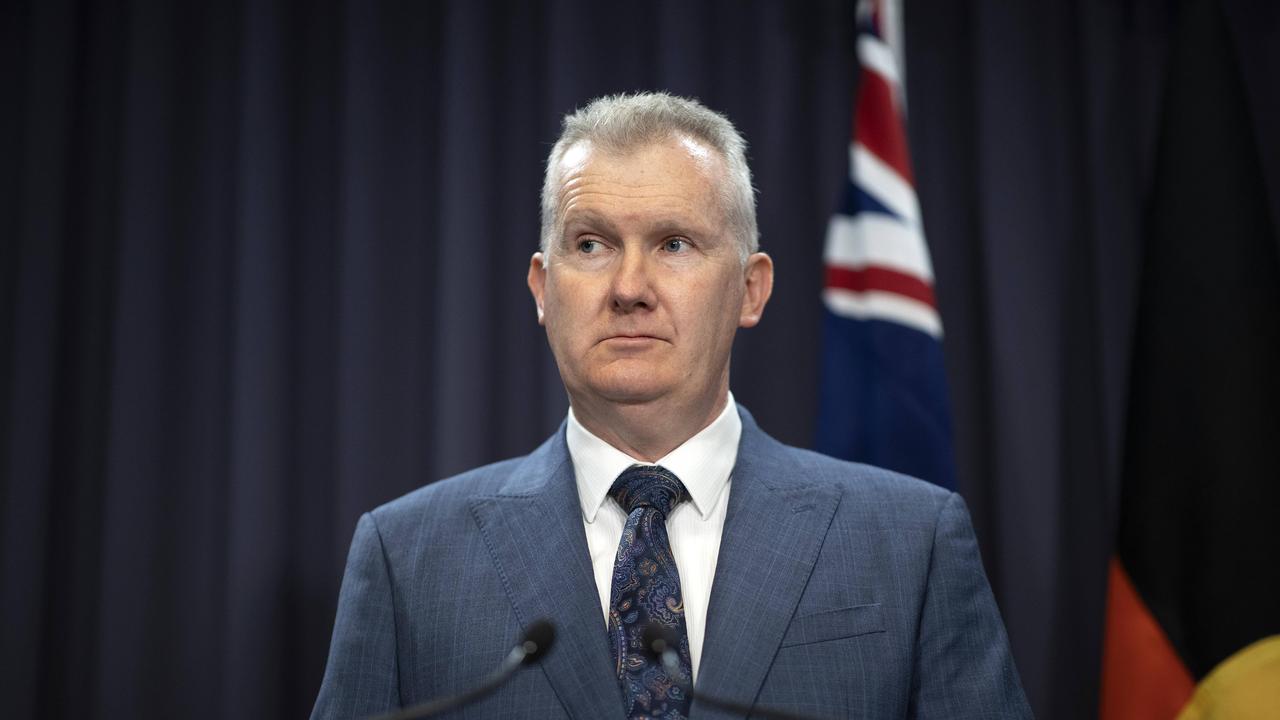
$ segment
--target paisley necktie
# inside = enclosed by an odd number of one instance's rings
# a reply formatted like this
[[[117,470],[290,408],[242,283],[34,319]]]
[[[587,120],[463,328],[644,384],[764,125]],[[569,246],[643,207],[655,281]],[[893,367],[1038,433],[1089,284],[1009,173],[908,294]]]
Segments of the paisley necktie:
[[[677,476],[660,466],[633,465],[618,477],[609,493],[628,515],[613,569],[608,629],[628,718],[687,718],[690,704],[688,696],[644,649],[641,636],[649,622],[666,626],[678,639],[678,654],[684,683],[691,679],[691,665],[680,581],[667,534],[666,519],[670,511],[688,495]]]

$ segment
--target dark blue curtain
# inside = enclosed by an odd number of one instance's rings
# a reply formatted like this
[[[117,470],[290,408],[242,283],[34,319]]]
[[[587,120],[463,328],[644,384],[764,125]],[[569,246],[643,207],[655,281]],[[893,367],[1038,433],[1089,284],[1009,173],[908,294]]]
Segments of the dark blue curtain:
[[[0,706],[7,717],[295,717],[308,713],[321,677],[347,545],[359,512],[464,468],[527,452],[558,425],[567,404],[523,281],[537,243],[541,167],[563,113],[603,93],[655,88],[698,97],[731,117],[747,135],[760,198],[761,241],[778,266],[776,291],[761,327],[741,334],[733,363],[733,391],[771,433],[792,444],[810,445],[817,402],[822,237],[844,174],[854,66],[852,2],[502,2],[288,2],[201,3],[19,0],[0,7],[0,445]],[[955,417],[960,488],[970,502],[1025,685],[1040,717],[1081,717],[1095,708],[1103,578],[1112,540],[1143,198],[1148,189],[1167,46],[1177,2],[1014,3],[907,0],[907,79],[918,184],[936,267]],[[1277,12],[1262,2],[1225,4],[1269,181],[1277,180]]]

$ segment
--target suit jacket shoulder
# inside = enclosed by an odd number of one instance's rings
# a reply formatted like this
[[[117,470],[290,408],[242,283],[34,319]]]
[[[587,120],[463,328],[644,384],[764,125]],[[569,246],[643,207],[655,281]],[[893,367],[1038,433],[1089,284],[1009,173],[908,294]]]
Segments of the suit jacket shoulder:
[[[583,530],[580,509],[562,429],[530,455],[485,466],[428,485],[364,514],[357,527],[342,585],[328,663],[313,718],[366,717],[471,690],[491,674],[534,620],[550,619],[556,628],[556,643],[540,664],[521,668],[501,689],[466,710],[480,717],[621,718],[621,694],[611,664]]]
[[[956,493],[886,470],[835,459],[780,443],[762,432],[744,410],[742,441],[730,491],[729,506],[711,602],[700,684],[717,694],[822,717],[1029,717],[1029,713],[1010,653],[1003,625],[984,572],[964,502]]]
[[[910,476],[874,466],[837,459],[811,450],[786,445],[766,435],[767,440],[763,444],[763,452],[780,454],[782,461],[794,467],[794,472],[785,476],[788,482],[813,482],[837,487],[848,497],[869,502],[873,499],[889,511],[911,513],[938,511],[954,493],[941,487]]]

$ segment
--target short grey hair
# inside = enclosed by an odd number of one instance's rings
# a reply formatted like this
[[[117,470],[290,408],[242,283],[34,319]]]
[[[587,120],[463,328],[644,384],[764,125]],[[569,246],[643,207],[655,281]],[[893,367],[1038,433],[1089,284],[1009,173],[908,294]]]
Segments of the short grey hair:
[[[727,118],[694,100],[660,92],[607,95],[564,117],[561,134],[547,160],[541,197],[541,250],[546,253],[554,236],[559,233],[559,165],[566,152],[577,143],[585,141],[610,153],[624,154],[683,135],[704,143],[719,153],[725,162],[727,178],[718,189],[726,223],[739,242],[742,262],[759,247],[755,195],[746,155],[746,141]]]

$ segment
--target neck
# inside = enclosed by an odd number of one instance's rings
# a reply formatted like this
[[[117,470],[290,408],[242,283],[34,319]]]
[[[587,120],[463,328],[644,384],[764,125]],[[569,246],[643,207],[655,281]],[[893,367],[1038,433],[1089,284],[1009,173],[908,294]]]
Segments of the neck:
[[[665,456],[712,423],[724,409],[728,399],[727,384],[718,392],[705,399],[692,403],[680,403],[666,399],[643,403],[621,404],[598,399],[594,402],[571,398],[574,416],[587,430],[617,449],[636,459],[652,463]]]

